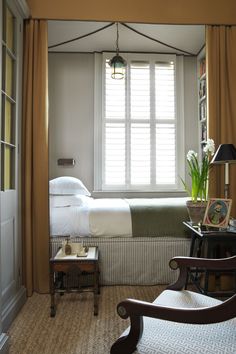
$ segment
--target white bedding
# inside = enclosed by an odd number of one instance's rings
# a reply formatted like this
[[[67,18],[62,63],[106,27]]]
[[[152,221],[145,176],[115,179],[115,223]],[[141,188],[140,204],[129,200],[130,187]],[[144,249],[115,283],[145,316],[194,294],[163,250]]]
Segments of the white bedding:
[[[88,197],[84,197],[82,205],[78,206],[54,207],[50,206],[50,232],[51,236],[65,235],[76,236],[90,236],[97,237],[101,236],[106,237],[106,236],[113,237],[128,237],[132,236],[132,230],[130,210],[128,203],[123,199],[95,199]]]

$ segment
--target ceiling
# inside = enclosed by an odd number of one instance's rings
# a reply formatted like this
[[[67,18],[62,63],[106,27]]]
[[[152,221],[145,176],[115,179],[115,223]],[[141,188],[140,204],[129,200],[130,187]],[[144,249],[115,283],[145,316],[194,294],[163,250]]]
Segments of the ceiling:
[[[119,46],[120,52],[144,52],[185,54],[190,53],[196,56],[204,45],[205,41],[205,26],[201,25],[162,25],[148,24],[126,23],[131,29],[126,27],[120,23],[119,26]],[[72,21],[48,21],[48,43],[50,52],[90,52],[115,51],[116,45],[116,24],[108,22]],[[59,43],[73,39],[80,36],[85,36],[84,38],[52,48],[50,47]],[[162,42],[172,47],[169,47],[155,41],[156,40]],[[155,40],[143,36],[136,32],[139,32]],[[97,31],[105,26],[110,26],[100,31]],[[95,31],[96,33],[86,36],[88,34]],[[182,50],[188,53],[180,52]]]

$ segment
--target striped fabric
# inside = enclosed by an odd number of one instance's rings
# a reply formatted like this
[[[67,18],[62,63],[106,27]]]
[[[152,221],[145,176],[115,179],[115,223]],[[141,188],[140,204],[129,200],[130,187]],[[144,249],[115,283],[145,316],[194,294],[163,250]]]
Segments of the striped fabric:
[[[98,246],[99,250],[100,278],[101,285],[143,285],[166,284],[173,282],[177,278],[177,273],[169,268],[169,262],[172,257],[177,256],[189,256],[190,239],[182,238],[160,237],[156,238],[152,237],[126,238],[86,238],[78,237],[73,239],[73,242],[83,242],[83,246]],[[51,256],[55,255],[65,237],[51,237]]]

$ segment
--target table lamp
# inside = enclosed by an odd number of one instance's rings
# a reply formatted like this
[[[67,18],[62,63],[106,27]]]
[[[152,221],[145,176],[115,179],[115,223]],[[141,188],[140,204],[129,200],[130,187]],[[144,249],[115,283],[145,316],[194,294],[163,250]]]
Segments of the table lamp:
[[[229,197],[229,164],[232,163],[236,163],[236,150],[233,144],[221,144],[218,148],[211,162],[211,164],[225,164],[225,185],[224,190],[225,198],[228,199]]]

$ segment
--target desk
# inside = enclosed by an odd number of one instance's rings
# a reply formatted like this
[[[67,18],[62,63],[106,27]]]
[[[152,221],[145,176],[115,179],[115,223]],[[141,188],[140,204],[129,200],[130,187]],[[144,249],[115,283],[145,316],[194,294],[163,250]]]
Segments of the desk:
[[[191,232],[191,241],[189,257],[193,257],[214,258],[222,258],[231,256],[236,254],[236,230],[232,228],[229,228],[225,230],[220,230],[212,228],[207,228],[203,226],[194,225],[190,222],[182,222]],[[188,283],[189,276],[196,286],[197,286],[198,290],[205,294],[217,296],[231,296],[236,290],[236,281],[234,283],[234,289],[228,292],[226,291],[220,291],[216,290],[212,291],[208,289],[209,277],[213,275],[214,276],[218,276],[218,278],[224,274],[217,274],[217,272],[210,272],[203,270],[196,269],[194,270],[190,270],[186,284]],[[235,271],[234,273],[223,275],[226,276],[234,276],[235,280],[236,280],[236,276]],[[201,282],[199,278],[202,277],[204,272],[204,281]]]
[[[97,247],[89,247],[87,257],[80,257],[73,255],[66,256],[63,254],[61,249],[57,252],[56,256],[50,259],[50,281],[51,307],[51,317],[55,317],[56,313],[55,297],[55,293],[59,293],[62,295],[67,292],[76,292],[80,293],[89,291],[94,293],[94,315],[98,315],[98,305],[99,283],[98,249]],[[92,284],[90,285],[82,284],[81,277],[88,275],[92,275]],[[75,285],[72,281],[72,277],[77,280],[76,281]]]

